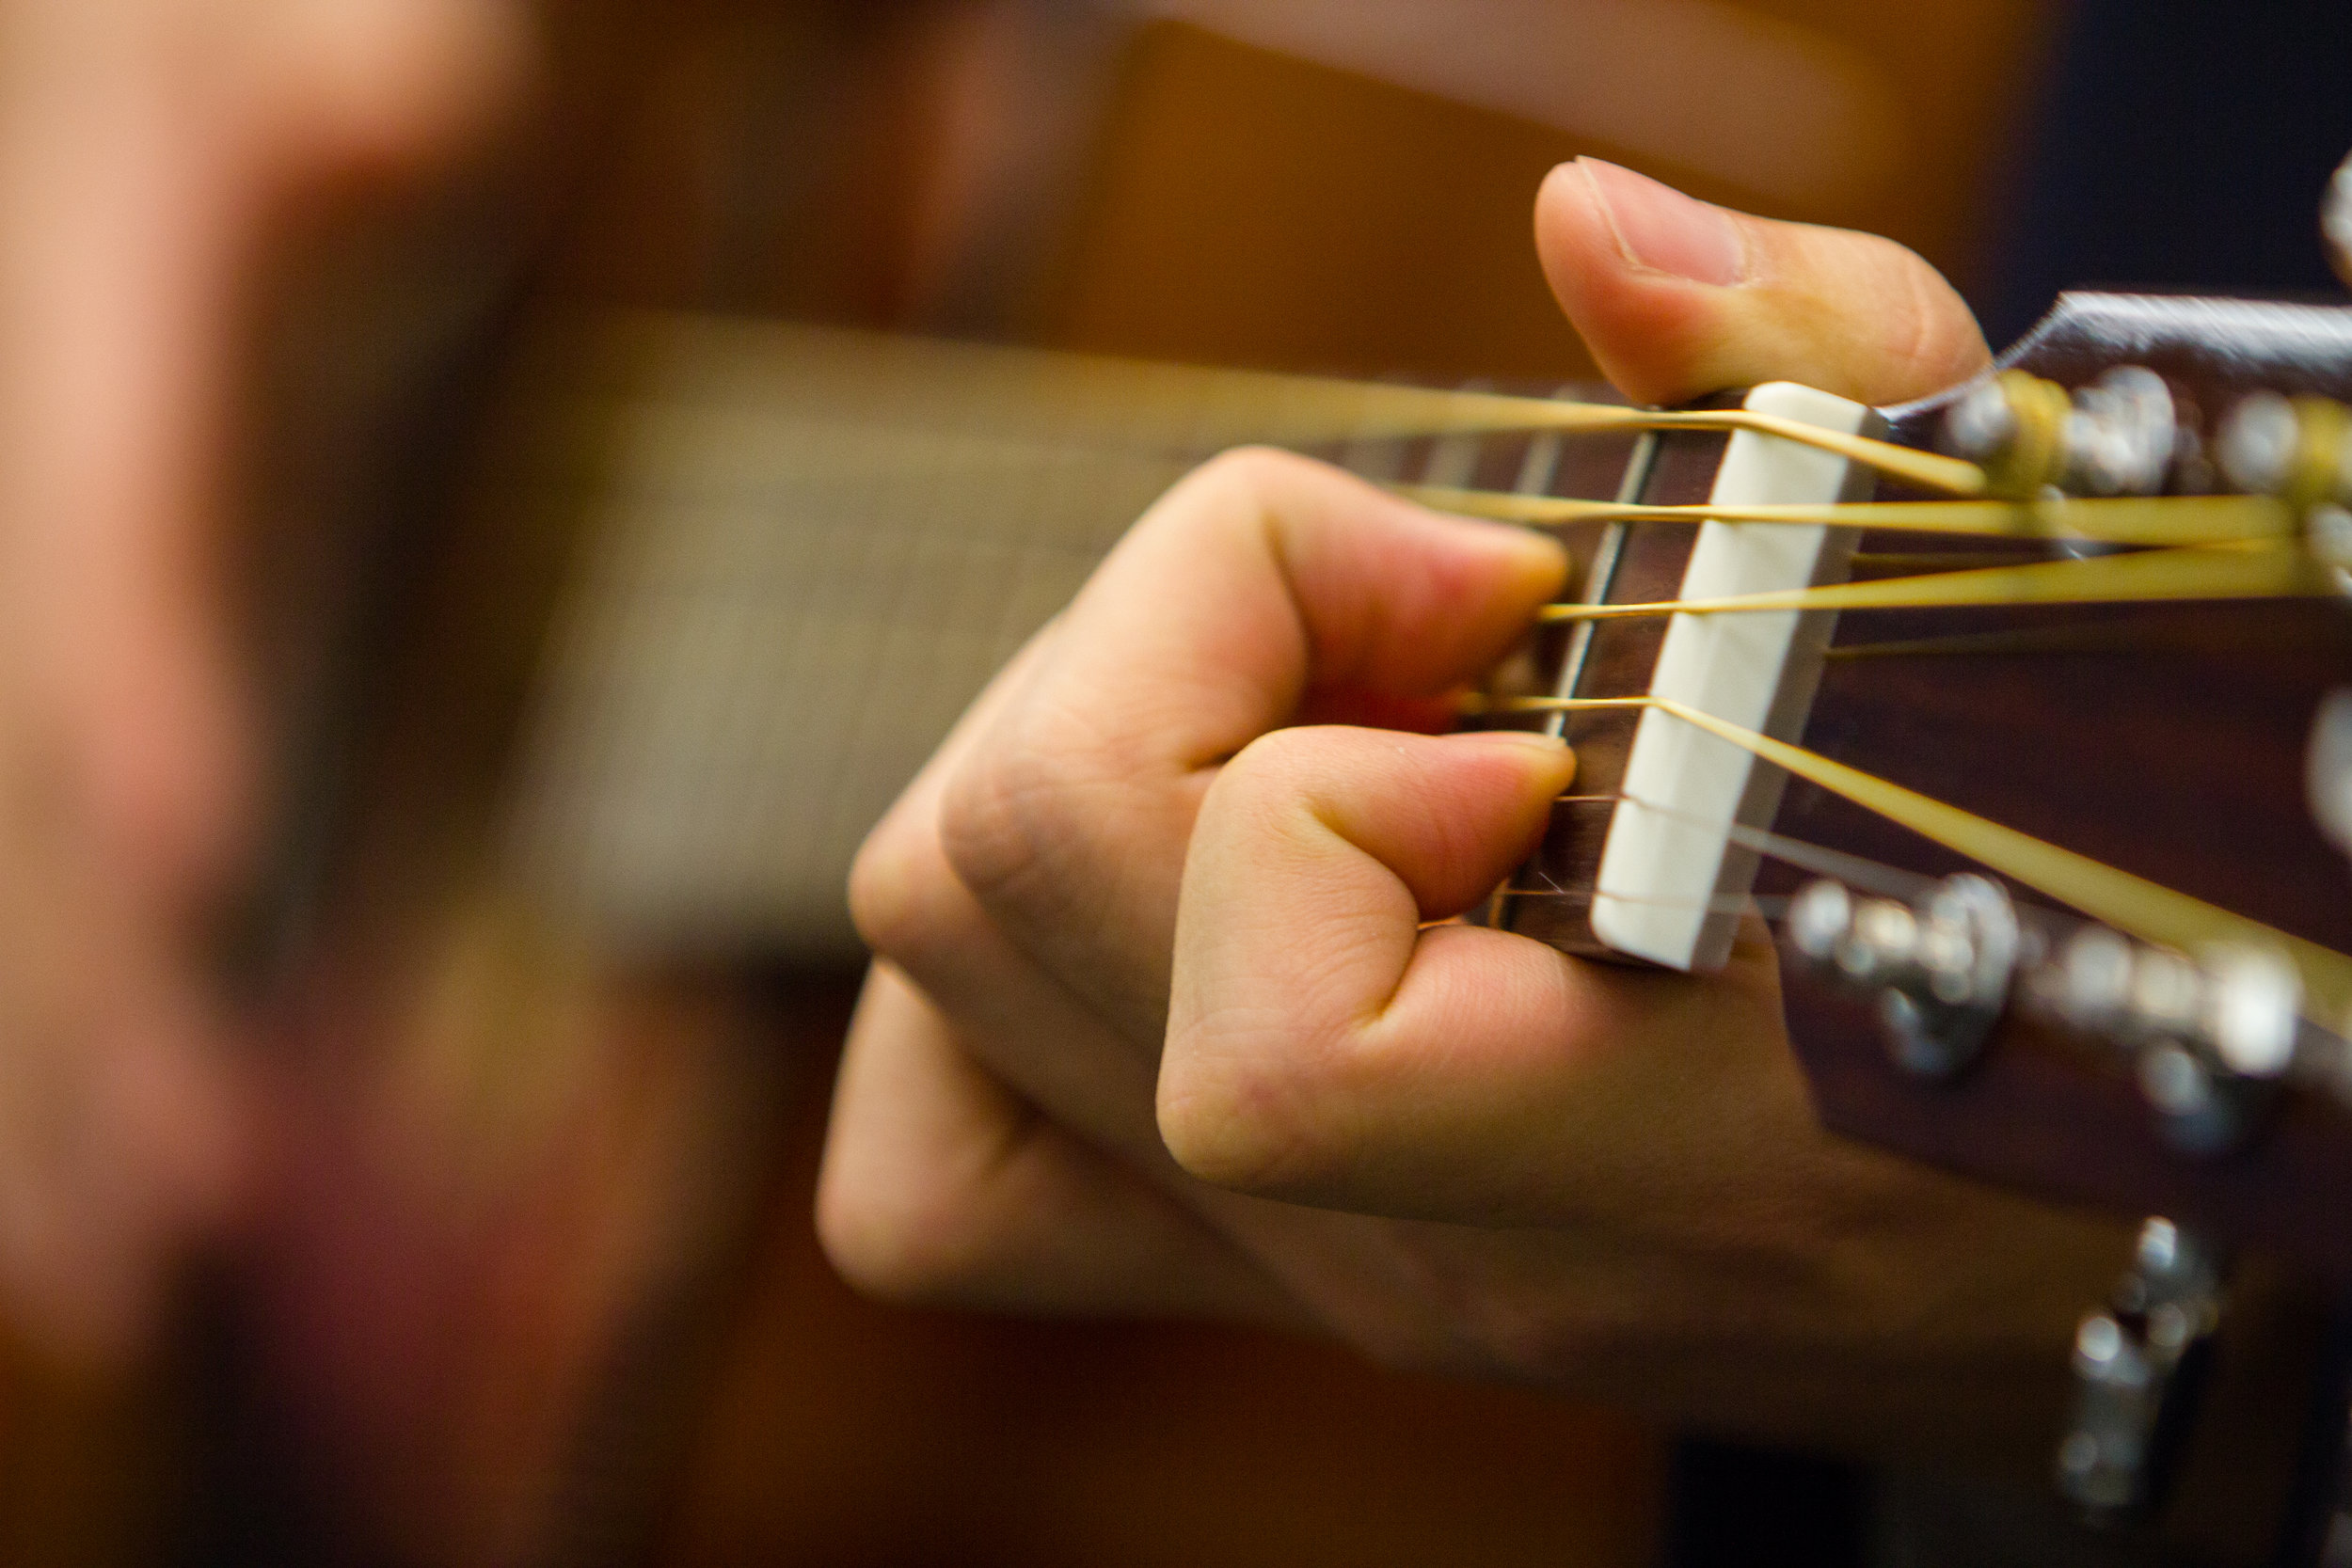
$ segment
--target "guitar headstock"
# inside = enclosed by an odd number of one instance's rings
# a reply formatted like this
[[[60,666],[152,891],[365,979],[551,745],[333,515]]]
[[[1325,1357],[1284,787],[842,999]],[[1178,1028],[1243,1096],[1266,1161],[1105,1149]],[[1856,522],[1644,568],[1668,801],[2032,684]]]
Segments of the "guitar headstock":
[[[1583,603],[1627,616],[1565,612],[1539,677],[1500,705],[1549,711],[1580,752],[1578,789],[1487,918],[1578,953],[1706,969],[1752,899],[1778,922],[1790,1037],[1828,1128],[1962,1173],[2148,1221],[2138,1260],[2076,1347],[2082,1399],[2058,1463],[2065,1490],[2094,1508],[2145,1502],[2161,1465],[2150,1459],[2218,1310],[2220,1266],[2242,1250],[2265,1253],[2342,1292],[2352,1284],[2352,1235],[2335,1210],[2352,1185],[2352,700],[2328,702],[2352,673],[2352,619],[2334,586],[2352,555],[2352,309],[2266,302],[2071,293],[1984,378],[1913,404],[1849,414],[1827,403],[1798,417],[1969,459],[2021,526],[1957,540],[1855,530],[1629,515],[1584,541]],[[2167,551],[2193,573],[2249,549],[2293,559],[2281,595],[2074,603],[2025,585],[2086,579],[2116,547],[2042,526],[2081,499],[2171,498],[2173,519],[2217,515],[2195,497],[2257,496],[2271,539]],[[1856,474],[1817,451],[1793,494],[1740,477],[1740,444],[1763,437],[1676,432],[1656,436],[1620,499],[1709,510],[1856,498]],[[2011,598],[1891,597],[1837,624],[1810,588],[1847,578],[2023,575]],[[1806,550],[1758,576],[1721,569],[1743,533],[1809,534]],[[1769,611],[1655,613],[1762,590],[1780,595]],[[1692,722],[1691,708],[1749,732],[1741,747]],[[1697,935],[1683,942],[1624,939],[1661,926]],[[1776,739],[1795,779],[1759,764]],[[1889,816],[1884,784],[1915,804]]]
[[[2170,1217],[2226,1244],[2255,1244],[2352,1279],[2352,1239],[2328,1212],[2352,1177],[2344,1018],[2313,1017],[2290,965],[2256,945],[2186,954],[2131,941],[2022,891],[1971,878],[1891,899],[1823,887],[1790,906],[1790,1026],[1830,1125],[1944,1164],[2055,1196]],[[2330,691],[2352,674],[2352,614],[2322,598],[1899,613],[1843,628],[1806,736],[1812,746],[1850,759],[1873,754],[1900,782],[2328,948],[2352,944],[2352,876],[2312,809],[2313,728]],[[2015,405],[2056,393],[2056,430],[2028,482],[2078,494],[2275,492],[2321,530],[2352,483],[2342,400],[2352,399],[2352,309],[2255,301],[2071,293],[1981,382],[1886,414],[1893,437],[1999,462],[2030,442]],[[1965,869],[1815,789],[1797,788],[1777,830],[1940,877]],[[1956,942],[1979,958],[1964,985],[1897,955],[1904,915],[1927,945]]]

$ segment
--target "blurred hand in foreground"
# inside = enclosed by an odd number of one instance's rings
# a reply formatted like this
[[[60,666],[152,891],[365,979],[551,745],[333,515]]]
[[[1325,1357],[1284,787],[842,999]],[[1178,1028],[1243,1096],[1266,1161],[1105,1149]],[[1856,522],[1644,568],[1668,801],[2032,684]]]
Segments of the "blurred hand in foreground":
[[[1528,851],[1574,759],[1541,739],[1423,734],[1560,586],[1567,562],[1543,536],[1427,513],[1304,459],[1248,451],[1213,462],[1165,497],[982,698],[866,845],[851,885],[853,911],[878,955],[838,1084],[818,1221],[839,1267],[888,1295],[1049,1311],[1185,1312],[1324,1328],[1385,1360],[1539,1379],[1692,1421],[1796,1441],[2042,1460],[2074,1316],[2121,1263],[2122,1234],[1832,1139],[1816,1126],[1782,1026],[1773,953],[1753,930],[1723,974],[1695,978],[1588,964],[1516,935],[1433,923],[1471,907]],[[1878,403],[1926,393],[1980,368],[1986,349],[1963,303],[1925,263],[1889,241],[1736,215],[1589,160],[1555,170],[1537,202],[1537,245],[1557,295],[1606,372],[1634,398],[1663,403],[1781,376]]]
[[[499,0],[5,0],[0,5],[0,1305],[42,1351],[74,1364],[103,1364],[134,1352],[151,1322],[175,1253],[233,1207],[247,1120],[209,953],[255,836],[258,721],[229,564],[259,315],[279,243],[309,208],[397,189],[440,166],[522,96],[532,66],[523,7]]]

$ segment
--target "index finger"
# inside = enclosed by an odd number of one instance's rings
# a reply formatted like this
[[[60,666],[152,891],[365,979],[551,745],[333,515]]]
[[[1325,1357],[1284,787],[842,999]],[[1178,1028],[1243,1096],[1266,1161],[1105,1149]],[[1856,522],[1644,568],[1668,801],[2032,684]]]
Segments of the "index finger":
[[[1133,1037],[1157,1045],[1165,1022],[1176,900],[1192,818],[1218,765],[1260,735],[1288,722],[1310,695],[1427,699],[1462,686],[1498,659],[1566,574],[1566,552],[1539,533],[1433,514],[1328,467],[1289,454],[1254,451],[1229,454],[1199,470],[1152,507],[1101,567],[1064,616],[1052,656],[998,717],[947,785],[940,825],[955,870],[1015,942]]]

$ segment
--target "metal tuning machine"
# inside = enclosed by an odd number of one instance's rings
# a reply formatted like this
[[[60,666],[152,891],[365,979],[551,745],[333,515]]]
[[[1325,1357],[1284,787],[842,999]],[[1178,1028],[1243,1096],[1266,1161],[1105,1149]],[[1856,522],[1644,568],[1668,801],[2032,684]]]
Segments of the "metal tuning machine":
[[[2335,170],[2323,196],[2320,210],[2320,230],[2327,253],[2337,275],[2348,287],[2352,287],[2352,156],[2348,156]]]
[[[2300,981],[2293,967],[2277,955],[2252,948],[2218,947],[2195,962],[2176,953],[2138,944],[2104,927],[2080,930],[2037,976],[2033,993],[2038,1004],[2074,1030],[2104,1040],[2126,1056],[2169,1143],[2189,1153],[2211,1154],[2235,1148],[2247,1138],[2295,1060],[2299,1028]]]
[[[2317,706],[2306,756],[2306,791],[2309,807],[2320,831],[2340,850],[2352,856],[2352,687],[2333,691]]]
[[[2078,1326],[2073,1360],[2075,1392],[2072,1419],[2057,1451],[2056,1479],[2060,1493],[2098,1521],[2114,1521],[2145,1512],[2159,1499],[2174,1436],[2187,1425],[2200,1380],[2201,1352],[2220,1320],[2222,1270],[2212,1251],[2167,1219],[2152,1217],[2143,1224],[2133,1261],[2119,1280],[2106,1307],[2088,1314]]]
[[[1963,873],[1937,884],[1913,905],[1888,898],[1858,897],[1837,881],[1820,879],[1805,886],[1791,902],[1784,924],[1788,941],[1809,965],[1847,989],[1875,994],[1893,1060],[1914,1074],[1939,1079],[1954,1076],[1975,1060],[2006,1004],[2021,954],[2021,929],[2006,891],[1986,878]]]
[[[1945,442],[1953,451],[1983,465],[1994,492],[2026,499],[2052,490],[2095,497],[2155,494],[2164,488],[2180,437],[2179,416],[2166,379],[2142,366],[2118,366],[2071,395],[2062,387],[2018,371],[2007,371],[1979,384],[1953,406],[1945,424]]]

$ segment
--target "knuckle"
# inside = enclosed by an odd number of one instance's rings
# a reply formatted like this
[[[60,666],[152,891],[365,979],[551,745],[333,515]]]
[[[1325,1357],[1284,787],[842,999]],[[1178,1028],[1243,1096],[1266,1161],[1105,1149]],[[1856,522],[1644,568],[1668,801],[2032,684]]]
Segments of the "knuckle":
[[[1156,1111],[1162,1140],[1179,1165],[1197,1180],[1227,1190],[1275,1197],[1299,1195],[1314,1186],[1333,1164],[1329,1128],[1313,1108],[1317,1099],[1312,1069],[1296,1067],[1311,1054],[1286,1050],[1281,1026],[1223,1027],[1205,1020],[1185,1027],[1183,1039],[1171,1039]],[[1205,1053],[1198,1048],[1216,1033],[1226,1037]]]
[[[914,1162],[893,1165],[887,1176],[837,1148],[829,1157],[817,1194],[815,1219],[818,1243],[837,1274],[862,1293],[883,1300],[912,1304],[946,1304],[966,1300],[980,1292],[986,1284],[985,1243],[977,1237],[980,1207],[967,1180],[938,1165]]]
[[[921,831],[895,814],[870,832],[854,858],[846,892],[852,923],[871,951],[904,962],[932,948],[946,934],[940,929],[946,922],[938,880],[946,873],[935,848]]]
[[[1232,814],[1252,823],[1271,813],[1310,804],[1318,764],[1326,761],[1330,750],[1329,730],[1288,727],[1256,736],[1223,765],[1204,800],[1204,814],[1213,800],[1220,814]]]
[[[1073,900],[1095,887],[1115,854],[1107,846],[1119,821],[1136,806],[1135,763],[1097,718],[1041,698],[1006,715],[996,732],[960,767],[944,790],[937,824],[945,866],[984,909],[1016,922],[1069,920]]]
[[[1202,463],[1179,486],[1180,491],[1196,488],[1262,501],[1312,468],[1309,459],[1268,446],[1243,446],[1227,450]]]
[[[1070,815],[1062,804],[1071,785],[1072,759],[1048,736],[1035,735],[1036,724],[1024,717],[1012,722],[1019,733],[995,737],[957,769],[943,796],[939,821],[940,842],[947,865],[983,903],[996,902],[1023,884],[1033,870],[1052,858],[1057,838],[1070,831]]]

